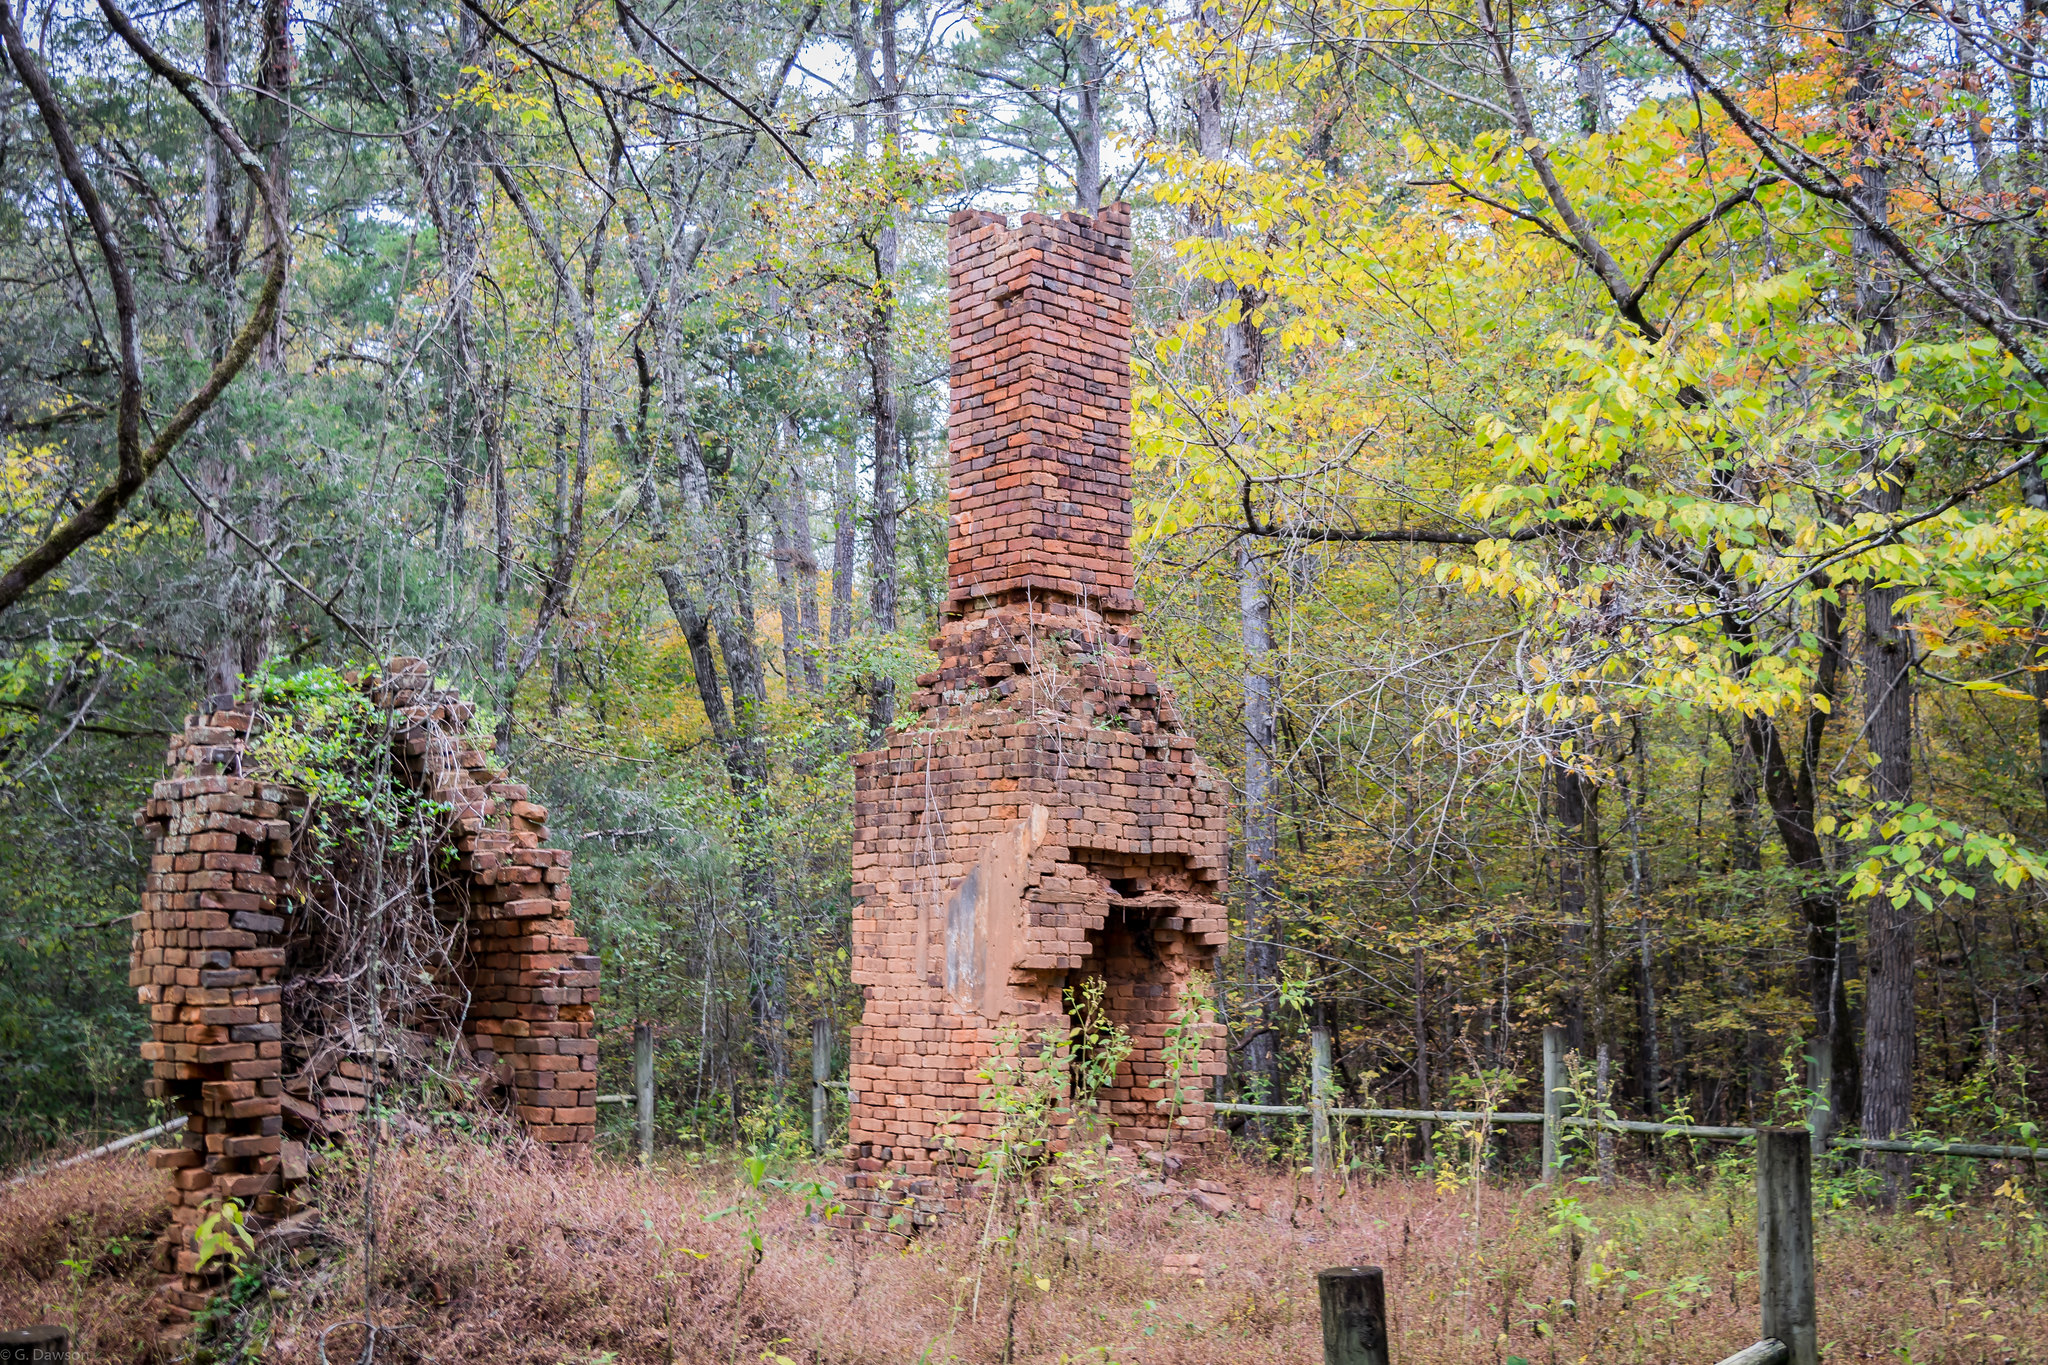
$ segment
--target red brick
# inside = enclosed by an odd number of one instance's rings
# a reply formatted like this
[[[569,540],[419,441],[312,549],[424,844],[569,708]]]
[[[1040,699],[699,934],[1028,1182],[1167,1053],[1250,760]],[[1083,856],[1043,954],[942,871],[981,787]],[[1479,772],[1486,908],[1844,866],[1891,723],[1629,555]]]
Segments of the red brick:
[[[291,863],[292,815],[308,805],[307,794],[234,776],[254,711],[237,707],[192,716],[166,752],[167,773],[137,815],[137,825],[155,842],[133,928],[130,982],[150,1014],[153,1035],[140,1049],[152,1072],[148,1094],[175,1100],[186,1113],[188,1146],[153,1152],[151,1161],[172,1173],[176,1195],[160,1265],[182,1264],[176,1311],[188,1317],[205,1306],[216,1277],[198,1272],[189,1237],[204,1201],[225,1192],[273,1213],[286,1209],[279,1170],[283,1058],[281,993],[287,954],[275,939],[291,929],[279,900]],[[546,811],[495,769],[465,733],[475,708],[435,688],[425,662],[393,659],[368,689],[405,726],[447,725],[458,744],[430,743],[424,727],[408,730],[400,747],[421,790],[453,805],[451,870],[477,878],[466,895],[446,894],[434,910],[445,919],[467,907],[474,960],[462,968],[471,1006],[465,1029],[485,1051],[525,1050],[509,1080],[532,1099],[521,1111],[534,1137],[572,1155],[587,1153],[595,1135],[594,1009],[598,964],[570,917],[569,852],[544,847]],[[327,1122],[344,1130],[366,1106],[363,1097],[336,1092],[323,1098]],[[236,1169],[208,1172],[199,1164],[209,1159]]]
[[[1060,993],[1067,970],[1101,970],[1111,982],[1110,1013],[1132,1031],[1138,1061],[1157,1057],[1173,993],[1214,960],[1217,942],[1183,932],[1190,922],[1222,926],[1227,824],[1223,790],[1196,758],[1173,701],[1142,654],[1129,543],[1129,358],[1131,280],[1126,209],[1114,205],[1096,218],[1027,214],[1017,228],[978,211],[956,214],[950,226],[952,385],[948,617],[934,643],[940,667],[918,678],[913,721],[877,752],[856,757],[853,974],[867,1005],[853,1040],[852,1209],[881,1221],[909,1189],[919,1225],[949,1214],[971,1196],[976,1147],[989,1131],[976,1080],[1005,1021],[1034,1030],[1067,1025]],[[1122,1139],[1150,1145],[1167,1136],[1152,1086],[1133,1065],[1101,1097]],[[998,932],[948,946],[954,897]],[[947,978],[964,956],[979,963],[982,983]],[[938,1120],[958,1114],[950,1150]],[[1189,1124],[1179,1140],[1197,1144],[1205,1134]],[[1198,1087],[1208,1055],[1183,1084]],[[970,871],[983,895],[965,892]]]

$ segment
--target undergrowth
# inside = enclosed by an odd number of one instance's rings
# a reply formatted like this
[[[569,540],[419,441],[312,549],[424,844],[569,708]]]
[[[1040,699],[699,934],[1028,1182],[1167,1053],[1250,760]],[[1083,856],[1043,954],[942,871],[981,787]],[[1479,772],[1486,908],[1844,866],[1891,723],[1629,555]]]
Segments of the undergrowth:
[[[382,1156],[373,1197],[379,1362],[742,1362],[753,1365],[1001,1361],[1007,1341],[1019,1361],[1072,1365],[1317,1361],[1320,1349],[1313,1274],[1322,1265],[1368,1262],[1386,1266],[1394,1357],[1401,1365],[1713,1362],[1756,1339],[1753,1198],[1737,1161],[1711,1166],[1690,1186],[1541,1189],[1436,1175],[1336,1185],[1318,1214],[1306,1180],[1219,1161],[1204,1173],[1236,1195],[1240,1212],[1214,1219],[1139,1190],[1157,1171],[1112,1152],[1098,1207],[1068,1220],[1047,1200],[1043,1233],[987,1258],[979,1225],[948,1228],[900,1251],[845,1242],[822,1225],[830,1168],[786,1159],[563,1167],[524,1142],[432,1134]],[[2003,1176],[1969,1199],[1929,1197],[1905,1215],[1824,1206],[1819,1223],[1821,1331],[1825,1359],[2005,1363],[2048,1361],[2048,1254],[2025,1182]],[[161,1187],[139,1159],[127,1157],[40,1177],[0,1194],[0,1321],[66,1321],[82,1330],[81,1361],[146,1361],[154,1331],[144,1250],[161,1221]],[[362,1168],[338,1156],[307,1191],[326,1216],[326,1239],[291,1251],[261,1250],[202,1358],[303,1363],[359,1360],[364,1342]],[[977,1271],[987,1278],[978,1315],[971,1300]]]

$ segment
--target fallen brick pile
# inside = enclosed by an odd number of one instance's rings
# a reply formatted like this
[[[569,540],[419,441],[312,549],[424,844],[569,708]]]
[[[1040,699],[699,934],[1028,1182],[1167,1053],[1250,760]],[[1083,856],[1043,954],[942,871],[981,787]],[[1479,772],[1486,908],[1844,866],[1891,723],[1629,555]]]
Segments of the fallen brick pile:
[[[1088,976],[1102,977],[1108,1017],[1131,1032],[1133,1050],[1098,1100],[1120,1143],[1201,1145],[1210,1135],[1203,1080],[1221,1069],[1208,1046],[1169,1097],[1164,1051],[1169,1023],[1195,973],[1210,967],[1226,938],[1227,794],[1205,768],[1141,647],[1130,550],[1128,209],[1114,204],[1096,217],[1026,215],[1015,229],[995,214],[956,213],[949,228],[952,360],[950,589],[937,670],[918,679],[914,723],[856,761],[854,979],[864,987],[864,1015],[852,1041],[848,1227],[906,1231],[964,1208],[991,1122],[977,1077],[1008,1028],[1033,1038],[1070,1027],[1066,996]]]
[[[366,1110],[372,1085],[429,1056],[479,1068],[504,1088],[533,1137],[570,1156],[587,1154],[595,1123],[597,961],[571,920],[567,851],[546,847],[546,812],[488,762],[487,740],[467,734],[474,710],[451,692],[435,689],[426,663],[401,657],[366,686],[373,706],[391,712],[394,768],[418,794],[445,805],[445,848],[416,913],[429,914],[464,947],[433,1009],[371,1028],[339,1018],[295,1030],[287,1022],[286,991],[293,978],[321,971],[311,906],[329,880],[310,873],[304,835],[307,793],[245,774],[248,740],[265,724],[260,707],[221,696],[189,721],[167,751],[166,774],[136,818],[156,844],[135,925],[130,977],[153,1025],[142,1051],[154,1071],[148,1089],[189,1117],[182,1145],[154,1152],[155,1164],[173,1172],[174,1215],[159,1252],[169,1316],[188,1319],[218,1286],[218,1269],[200,1270],[192,1233],[211,1203],[235,1198],[260,1222],[292,1211],[291,1186],[307,1174],[306,1138],[345,1136]]]

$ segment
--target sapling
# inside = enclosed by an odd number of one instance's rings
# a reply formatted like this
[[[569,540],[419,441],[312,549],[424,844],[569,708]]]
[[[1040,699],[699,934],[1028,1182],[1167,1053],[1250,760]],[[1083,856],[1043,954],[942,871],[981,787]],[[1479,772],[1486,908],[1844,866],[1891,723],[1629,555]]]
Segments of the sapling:
[[[1583,1209],[1578,1198],[1571,1196],[1558,1196],[1551,1205],[1550,1236],[1561,1244],[1566,1253],[1567,1273],[1567,1292],[1564,1303],[1575,1319],[1578,1315],[1578,1264],[1583,1252],[1586,1238],[1597,1233],[1597,1227]]]
[[[985,1254],[1000,1239],[1014,1244],[1022,1223],[1006,1219],[1004,1235],[998,1240],[994,1225],[1012,1182],[1022,1187],[1024,1169],[1050,1144],[1052,1116],[1065,1088],[1065,1071],[1050,1063],[1065,1051],[1072,1031],[1049,1029],[1032,1043],[1015,1023],[1006,1023],[997,1030],[987,1066],[974,1077],[984,1084],[984,1111],[990,1119],[990,1131],[981,1152],[981,1169],[991,1177],[989,1205],[979,1246],[970,1319],[977,1322]]]
[[[677,1258],[679,1254],[700,1261],[707,1259],[706,1254],[680,1244],[671,1247],[659,1232],[652,1215],[643,1209],[642,1214],[644,1232],[655,1242],[657,1271],[655,1280],[662,1290],[661,1304],[667,1365],[674,1365],[676,1358],[676,1315],[678,1295],[681,1278]]]
[[[1185,1103],[1199,1094],[1198,1088],[1183,1086],[1183,1078],[1193,1072],[1199,1084],[1199,1068],[1204,1039],[1203,1021],[1211,1006],[1209,976],[1196,971],[1182,988],[1177,1005],[1169,1016],[1162,1035],[1161,1056],[1166,1080],[1165,1093],[1157,1104],[1167,1118],[1166,1150],[1170,1153],[1180,1121],[1180,1111]]]
[[[765,1246],[760,1227],[760,1218],[765,1202],[764,1191],[775,1190],[801,1195],[804,1199],[806,1217],[819,1212],[826,1220],[839,1211],[836,1188],[828,1182],[809,1180],[787,1180],[769,1177],[769,1157],[758,1152],[745,1158],[740,1165],[741,1185],[734,1204],[703,1216],[707,1224],[738,1213],[744,1224],[744,1238],[749,1251],[732,1304],[736,1310],[743,1297],[752,1276],[765,1256]]]
[[[254,1237],[247,1227],[242,1206],[233,1198],[216,1203],[208,1200],[209,1211],[194,1229],[194,1241],[197,1252],[197,1268],[203,1271],[216,1259],[224,1260],[230,1273],[238,1271],[245,1257],[254,1250]]]

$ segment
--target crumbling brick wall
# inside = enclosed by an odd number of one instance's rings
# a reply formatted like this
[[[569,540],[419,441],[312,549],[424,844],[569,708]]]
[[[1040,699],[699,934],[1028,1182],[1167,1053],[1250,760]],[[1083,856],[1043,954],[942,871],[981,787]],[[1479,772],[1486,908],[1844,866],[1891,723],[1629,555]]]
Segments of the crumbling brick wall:
[[[1114,204],[1096,217],[1026,215],[1015,229],[998,215],[961,212],[949,224],[951,370],[949,595],[937,670],[918,679],[914,723],[856,761],[854,978],[864,989],[864,1015],[851,1043],[850,1224],[875,1227],[900,1214],[921,1225],[962,1207],[990,1124],[978,1079],[1006,1027],[1033,1037],[1068,1026],[1067,997],[1090,974],[1103,977],[1110,1017],[1130,1031],[1134,1047],[1100,1100],[1120,1140],[1148,1147],[1169,1140],[1163,1043],[1193,973],[1210,967],[1226,937],[1226,792],[1197,757],[1173,701],[1142,652],[1130,549],[1129,370],[1132,294],[1127,207]],[[1182,1109],[1173,1140],[1198,1145],[1212,1134],[1199,1099]],[[1207,1046],[1184,1090],[1221,1070]]]
[[[379,1041],[287,1035],[284,993],[291,974],[314,972],[304,911],[315,894],[295,845],[309,804],[306,792],[243,775],[250,732],[264,722],[254,704],[214,697],[169,744],[166,773],[136,818],[155,845],[134,930],[130,979],[151,1016],[150,1095],[168,1100],[189,1119],[181,1146],[157,1150],[154,1164],[172,1172],[174,1208],[158,1264],[176,1276],[164,1289],[170,1317],[187,1317],[205,1304],[218,1272],[201,1273],[191,1235],[210,1201],[233,1197],[262,1220],[290,1211],[290,1186],[307,1174],[303,1138],[345,1136],[356,1123],[378,1074],[440,1037],[445,1050],[494,1074],[532,1135],[567,1156],[587,1155],[595,1127],[597,961],[571,919],[567,850],[547,848],[546,811],[489,762],[486,739],[467,733],[474,709],[453,693],[435,689],[425,662],[395,658],[368,685],[373,706],[390,712],[394,767],[417,792],[445,805],[445,858],[436,858],[429,911],[465,945],[436,1017],[395,1020]]]

